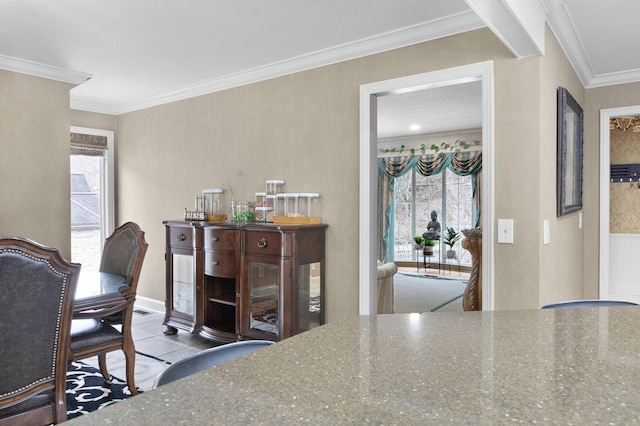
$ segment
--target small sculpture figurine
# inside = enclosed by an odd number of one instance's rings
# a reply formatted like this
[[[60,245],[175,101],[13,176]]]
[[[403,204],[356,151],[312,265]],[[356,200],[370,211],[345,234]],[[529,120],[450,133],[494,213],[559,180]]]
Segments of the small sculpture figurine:
[[[441,228],[440,222],[437,219],[437,213],[435,210],[431,212],[431,221],[427,225],[427,231],[423,235],[423,239],[434,240],[440,240]]]

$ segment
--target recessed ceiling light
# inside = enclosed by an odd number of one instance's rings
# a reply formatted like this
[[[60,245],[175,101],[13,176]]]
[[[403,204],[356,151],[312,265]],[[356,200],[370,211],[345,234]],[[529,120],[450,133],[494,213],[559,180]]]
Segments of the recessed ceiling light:
[[[415,131],[420,130],[421,126],[417,124],[414,124],[410,126],[410,130]]]

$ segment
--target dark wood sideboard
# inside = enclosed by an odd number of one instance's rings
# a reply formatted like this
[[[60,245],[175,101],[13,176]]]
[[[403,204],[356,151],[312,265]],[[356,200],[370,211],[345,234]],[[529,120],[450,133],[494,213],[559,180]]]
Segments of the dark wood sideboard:
[[[245,224],[175,221],[163,221],[166,228],[166,299],[165,334],[174,334],[180,329],[217,341],[226,342],[248,339],[280,340],[323,324],[325,313],[325,224],[300,225]]]

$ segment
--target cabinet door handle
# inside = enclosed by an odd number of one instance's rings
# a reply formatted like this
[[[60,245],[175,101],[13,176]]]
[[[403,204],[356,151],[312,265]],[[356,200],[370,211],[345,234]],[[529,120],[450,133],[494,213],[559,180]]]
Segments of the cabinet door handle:
[[[220,240],[219,239],[217,236],[214,236],[211,238],[212,242],[216,242]]]
[[[239,298],[240,298],[241,294],[240,296],[240,293],[236,293],[236,297]]]
[[[214,261],[211,262],[212,266],[218,266],[219,264],[219,262],[214,260]]]
[[[176,237],[178,241],[185,241],[186,239],[186,235],[183,233],[181,233]]]
[[[266,238],[262,238],[257,244],[257,247],[260,248],[266,248],[268,244]]]

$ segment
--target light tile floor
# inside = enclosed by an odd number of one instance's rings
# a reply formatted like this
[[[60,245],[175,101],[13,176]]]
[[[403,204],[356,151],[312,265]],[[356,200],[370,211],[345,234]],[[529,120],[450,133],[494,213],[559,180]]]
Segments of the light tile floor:
[[[172,363],[188,356],[219,344],[181,330],[177,334],[168,336],[164,335],[165,326],[161,325],[165,315],[136,309],[133,314],[132,327],[132,332],[136,348],[135,373],[136,386],[143,391],[151,389],[157,375],[165,369],[169,364],[163,362],[144,355],[149,355]],[[119,350],[107,353],[107,368],[110,374],[122,380],[126,379],[125,368],[125,361],[123,352]],[[97,368],[98,364],[97,357],[91,357],[81,361]]]

